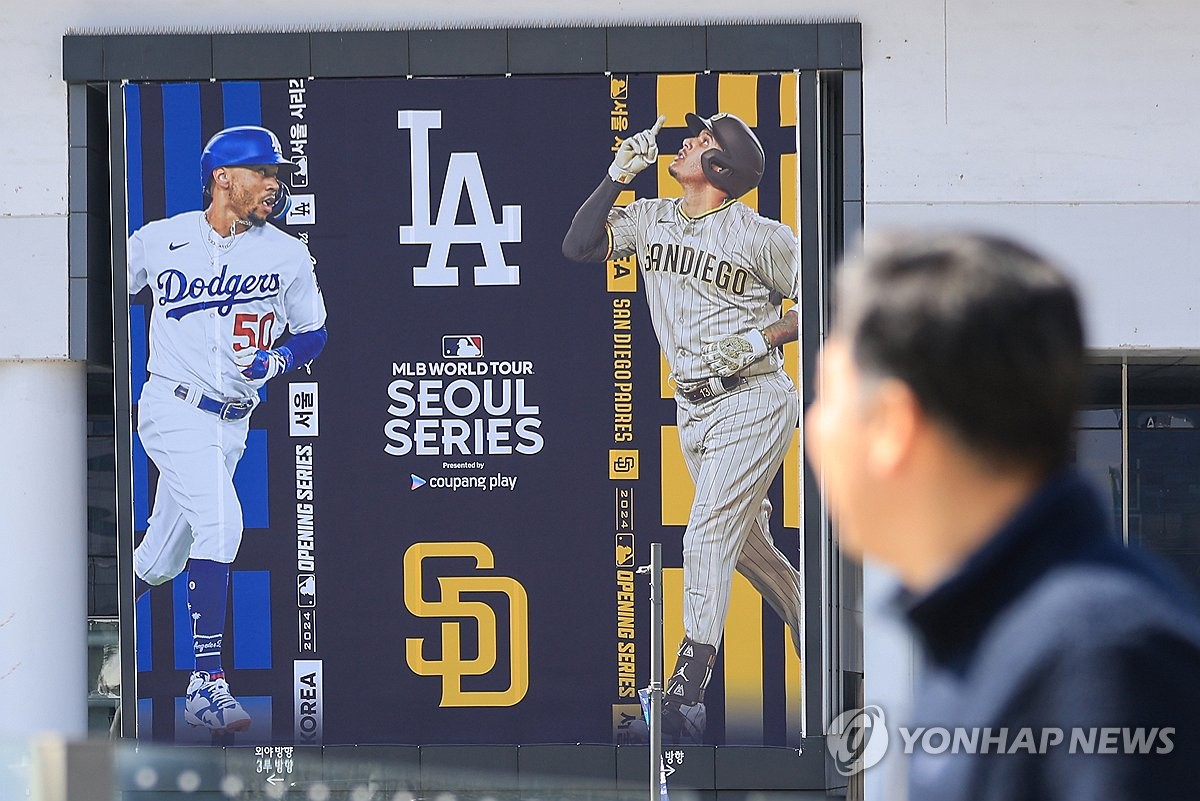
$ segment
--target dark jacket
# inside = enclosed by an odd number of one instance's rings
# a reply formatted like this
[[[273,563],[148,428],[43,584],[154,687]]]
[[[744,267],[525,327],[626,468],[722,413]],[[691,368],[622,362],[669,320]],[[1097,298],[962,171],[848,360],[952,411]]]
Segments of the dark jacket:
[[[931,730],[917,739],[908,763],[909,801],[1008,799],[1200,799],[1200,611],[1190,593],[1143,554],[1127,549],[1117,539],[1095,494],[1080,475],[1068,470],[1047,482],[957,573],[921,599],[909,599],[907,613],[925,646],[926,662],[914,701],[910,734],[919,726],[946,729],[951,741],[941,754],[942,735]]]

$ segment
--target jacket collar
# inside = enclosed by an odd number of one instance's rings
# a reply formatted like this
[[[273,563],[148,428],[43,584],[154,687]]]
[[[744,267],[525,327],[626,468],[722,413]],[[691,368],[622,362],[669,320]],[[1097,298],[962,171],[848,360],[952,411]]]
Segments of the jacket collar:
[[[1055,475],[1042,484],[1005,524],[962,564],[956,572],[923,596],[903,591],[896,600],[924,640],[934,661],[953,659],[954,653],[970,649],[990,620],[1048,570],[1064,562],[1111,553],[1120,547],[1093,487],[1077,472],[1071,468]]]

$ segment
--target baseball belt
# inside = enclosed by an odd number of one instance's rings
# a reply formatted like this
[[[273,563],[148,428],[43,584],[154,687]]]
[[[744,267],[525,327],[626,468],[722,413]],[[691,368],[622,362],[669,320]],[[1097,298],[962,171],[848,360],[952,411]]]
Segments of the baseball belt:
[[[175,396],[193,405],[202,410],[217,415],[222,421],[236,421],[245,417],[254,409],[254,404],[251,400],[235,401],[223,401],[209,397],[198,391],[193,393],[187,385],[181,384],[174,389]]]
[[[706,402],[722,395],[746,383],[747,379],[742,376],[720,377],[714,376],[706,380],[688,385],[678,384],[676,391],[679,396],[694,404]]]

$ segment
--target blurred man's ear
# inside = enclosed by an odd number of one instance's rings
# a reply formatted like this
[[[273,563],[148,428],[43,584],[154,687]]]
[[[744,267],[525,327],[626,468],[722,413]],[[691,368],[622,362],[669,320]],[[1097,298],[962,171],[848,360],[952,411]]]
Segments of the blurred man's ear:
[[[882,380],[878,387],[874,390],[865,424],[870,427],[868,434],[867,468],[878,478],[895,477],[909,462],[913,455],[921,427],[926,424],[925,416],[912,390],[903,382],[893,378]]]

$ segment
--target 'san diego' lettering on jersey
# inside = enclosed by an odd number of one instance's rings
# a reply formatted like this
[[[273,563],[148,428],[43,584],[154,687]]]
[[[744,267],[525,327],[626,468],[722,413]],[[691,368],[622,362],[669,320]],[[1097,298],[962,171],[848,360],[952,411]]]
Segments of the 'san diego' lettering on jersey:
[[[175,304],[188,299],[194,299],[200,302],[177,306],[165,312],[168,318],[179,319],[193,312],[215,308],[221,316],[227,316],[234,306],[272,298],[278,294],[281,284],[280,273],[257,275],[227,275],[228,265],[222,265],[220,274],[208,280],[201,278],[190,279],[186,273],[176,269],[167,269],[160,273],[157,280],[157,287],[162,293],[158,300],[159,305]],[[253,297],[248,294],[258,292]]]
[[[692,277],[738,295],[744,295],[749,272],[744,267],[735,267],[732,263],[704,250],[672,243],[648,242],[643,262],[645,271],[673,272],[682,277]]]

